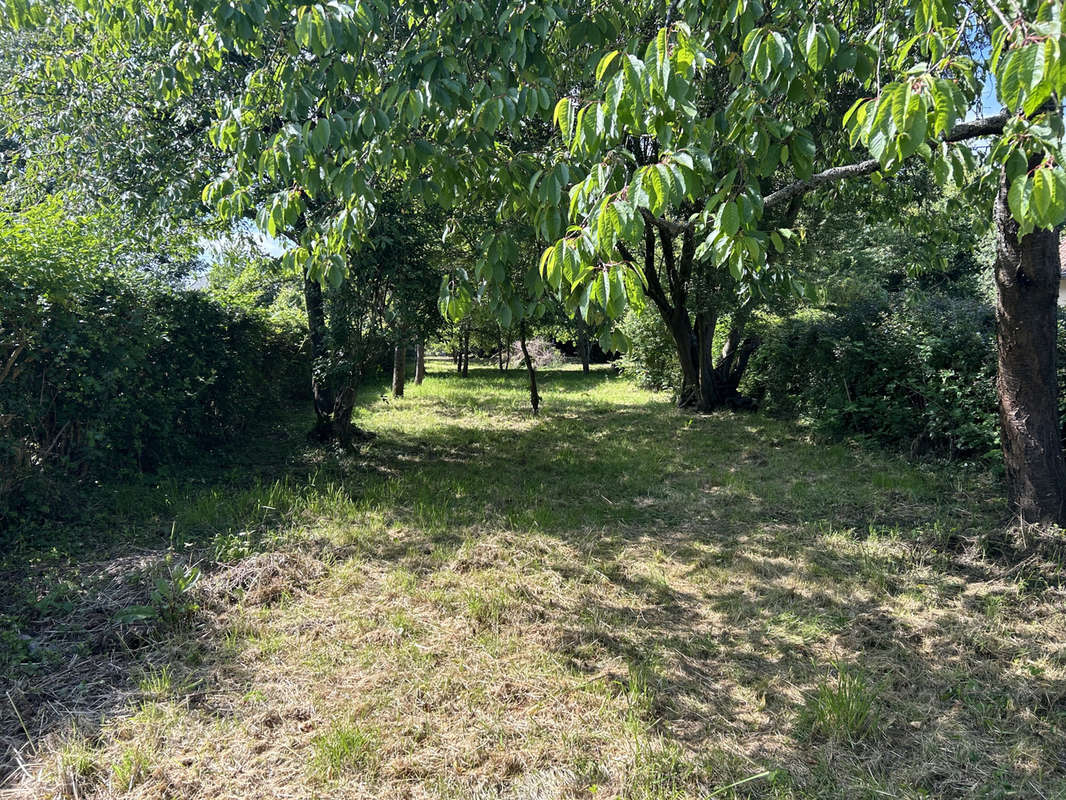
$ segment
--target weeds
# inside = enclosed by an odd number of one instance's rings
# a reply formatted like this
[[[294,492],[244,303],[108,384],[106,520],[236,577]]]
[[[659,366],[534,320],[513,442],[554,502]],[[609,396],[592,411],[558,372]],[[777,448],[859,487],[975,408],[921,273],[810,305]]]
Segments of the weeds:
[[[876,725],[874,694],[862,673],[851,667],[840,663],[835,663],[832,669],[833,675],[820,682],[815,691],[808,699],[800,716],[800,728],[810,738],[820,737],[843,742],[854,742],[873,732]]]

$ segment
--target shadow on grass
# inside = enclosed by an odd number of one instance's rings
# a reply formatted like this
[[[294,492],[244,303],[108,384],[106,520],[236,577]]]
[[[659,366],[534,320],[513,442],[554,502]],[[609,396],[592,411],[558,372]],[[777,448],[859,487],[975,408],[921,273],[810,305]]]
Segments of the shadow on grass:
[[[149,563],[114,561],[124,583],[143,589],[167,542],[216,562],[233,562],[310,529],[343,548],[416,571],[438,569],[423,557],[427,550],[454,550],[491,532],[548,537],[566,554],[550,564],[573,593],[563,610],[526,595],[558,629],[556,649],[575,671],[639,689],[643,724],[690,755],[693,785],[722,786],[764,768],[781,770],[776,788],[819,797],[922,793],[945,796],[1041,791],[1066,787],[1063,761],[1066,683],[1043,656],[1055,650],[1056,629],[1026,626],[1025,614],[1044,613],[1053,598],[1020,598],[1016,615],[997,619],[959,600],[977,582],[1007,592],[1010,576],[959,546],[979,539],[998,525],[996,486],[839,444],[812,445],[802,429],[751,414],[691,417],[660,397],[630,392],[606,371],[541,370],[542,417],[530,418],[524,374],[474,368],[468,378],[438,373],[402,401],[365,403],[358,421],[378,437],[356,453],[310,449],[295,425],[262,453],[262,462],[219,473],[105,489],[110,553],[150,544]],[[246,682],[211,626],[171,639],[155,636],[131,646],[120,628],[100,620],[101,640],[79,643],[76,627],[52,655],[46,647],[56,628],[55,602],[73,603],[67,617],[116,584],[98,582],[108,567],[102,563],[82,571],[66,602],[53,597],[70,563],[59,556],[15,580],[4,611],[35,649],[24,656],[31,668],[16,674],[11,711],[0,712],[0,729],[10,753],[66,724],[77,702],[96,716],[118,716],[137,697],[136,676],[164,665],[202,681]],[[871,718],[862,730],[836,729],[831,718],[815,732],[803,723],[819,686],[830,684],[842,663],[859,669],[872,702]],[[73,649],[96,668],[93,691],[80,695],[42,676]],[[65,713],[36,713],[51,703],[66,703]],[[27,719],[39,727],[20,732]]]

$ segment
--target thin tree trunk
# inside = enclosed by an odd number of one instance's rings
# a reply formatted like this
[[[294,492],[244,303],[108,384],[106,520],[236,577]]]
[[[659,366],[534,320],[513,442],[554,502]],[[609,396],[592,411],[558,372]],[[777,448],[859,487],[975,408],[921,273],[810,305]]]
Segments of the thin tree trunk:
[[[425,344],[424,340],[419,340],[416,346],[416,361],[415,384],[420,386],[425,378],[426,373],[425,362]]]
[[[503,338],[502,329],[498,334],[497,338],[498,348],[498,368],[500,371],[504,371],[504,338]]]
[[[1008,184],[1003,176],[993,212],[998,241],[995,274],[997,293],[998,396],[1002,451],[1004,456],[1010,508],[1029,523],[1066,523],[1066,473],[1057,403],[1056,356],[1057,323],[1056,316],[1060,271],[1058,237],[1053,231],[1035,231],[1019,239],[1018,225],[1011,217],[1007,200]]]
[[[468,331],[463,334],[462,339],[461,353],[460,355],[462,363],[461,370],[462,377],[468,377],[469,369],[470,343],[470,334]]]
[[[394,347],[394,365],[392,383],[392,393],[394,398],[398,398],[403,397],[404,393],[406,376],[406,343],[401,341]]]
[[[590,344],[588,336],[588,328],[579,310],[576,319],[578,330],[578,342],[577,344],[581,360],[583,373],[588,374],[590,371]]]
[[[524,321],[520,326],[520,345],[526,366],[529,379],[529,383],[530,399],[533,415],[537,416],[539,411],[540,399],[537,388],[535,367],[529,355],[526,338],[526,327]]]

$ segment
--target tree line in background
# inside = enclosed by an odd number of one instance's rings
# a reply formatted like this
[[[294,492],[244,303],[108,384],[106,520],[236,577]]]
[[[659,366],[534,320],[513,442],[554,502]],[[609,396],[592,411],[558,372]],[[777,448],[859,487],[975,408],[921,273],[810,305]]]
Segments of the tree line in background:
[[[5,1],[1,45],[10,140],[3,150],[4,202],[18,220],[58,195],[74,217],[100,207],[120,208],[134,226],[206,226],[205,208],[223,225],[254,223],[284,244],[284,256],[244,278],[260,309],[274,273],[304,316],[317,438],[350,444],[362,435],[351,421],[358,386],[392,353],[397,394],[403,391],[405,353],[441,336],[452,339],[459,373],[466,371],[472,346],[503,359],[516,342],[529,372],[531,408],[540,406],[529,342],[538,327],[585,352],[630,350],[626,365],[643,381],[674,389],[680,406],[702,412],[761,403],[769,410],[810,415],[827,429],[969,458],[1001,447],[1011,509],[1029,522],[1066,522],[1066,488],[1056,375],[1058,227],[1066,218],[1061,95],[1066,85],[1061,3],[1030,0],[974,4],[924,0],[810,4],[799,0],[617,3],[297,3],[280,0],[162,2],[149,8],[123,0]],[[981,117],[973,114],[984,85],[993,86],[1005,111]],[[27,350],[4,317],[6,359]]]

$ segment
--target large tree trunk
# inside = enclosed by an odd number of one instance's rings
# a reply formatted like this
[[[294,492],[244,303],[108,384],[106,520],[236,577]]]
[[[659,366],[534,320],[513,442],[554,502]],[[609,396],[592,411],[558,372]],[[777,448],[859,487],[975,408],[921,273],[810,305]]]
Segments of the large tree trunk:
[[[368,434],[356,426],[352,422],[356,397],[355,387],[345,386],[337,395],[333,410],[330,428],[331,438],[336,441],[344,447],[350,447],[358,440],[368,438]]]
[[[537,388],[535,367],[529,354],[527,346],[525,322],[520,325],[520,344],[527,370],[529,381],[530,400],[533,415],[537,416],[539,411],[540,397]]]
[[[1018,225],[1011,217],[1007,201],[1007,180],[1003,177],[993,213],[997,235],[997,256],[996,260],[998,369],[997,386],[1002,445],[1011,510],[1029,523],[1066,523],[1066,472],[1058,414],[1056,373],[1057,301],[1060,276],[1058,237],[1052,231],[1035,231],[1019,239]]]
[[[406,342],[401,341],[397,343],[394,349],[394,365],[392,383],[392,393],[394,398],[398,398],[403,397],[406,377]]]
[[[700,373],[698,355],[698,344],[687,311],[682,310],[673,314],[670,318],[664,318],[676,346],[682,373],[682,384],[678,397],[678,406],[682,408],[697,408],[700,403]]]
[[[416,361],[415,384],[420,386],[423,382],[426,374],[425,359],[425,344],[424,340],[419,340],[416,346]]]
[[[718,372],[714,369],[713,356],[713,342],[717,324],[717,314],[708,311],[699,313],[696,318],[699,374],[699,410],[705,413],[712,411],[724,405],[723,389],[718,382]]]

